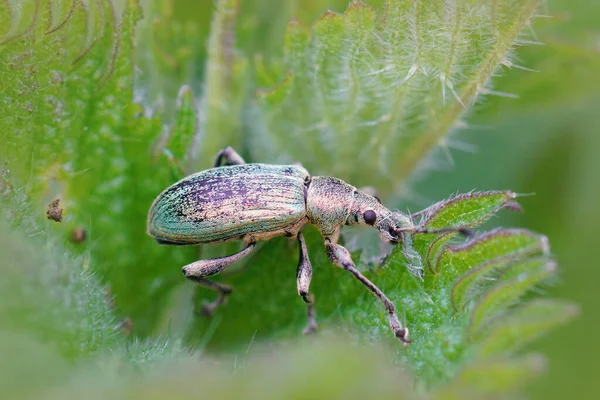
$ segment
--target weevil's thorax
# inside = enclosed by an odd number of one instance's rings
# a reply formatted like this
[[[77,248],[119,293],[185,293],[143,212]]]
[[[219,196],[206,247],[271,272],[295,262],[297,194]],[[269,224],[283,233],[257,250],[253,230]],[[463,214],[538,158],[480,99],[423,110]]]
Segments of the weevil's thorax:
[[[331,236],[335,238],[341,226],[346,225],[359,225],[370,226],[378,231],[382,240],[389,242],[396,243],[402,240],[402,233],[414,227],[410,217],[399,211],[393,211],[388,209],[375,197],[361,191],[339,179],[331,177],[313,177],[309,184],[306,197],[306,207],[307,217],[310,223],[316,226],[325,237]]]
[[[331,177],[312,177],[307,190],[306,199],[306,211],[309,222],[314,225],[319,229],[323,236],[327,237],[336,234],[340,227],[345,224],[352,207],[354,194],[356,188],[339,179]]]

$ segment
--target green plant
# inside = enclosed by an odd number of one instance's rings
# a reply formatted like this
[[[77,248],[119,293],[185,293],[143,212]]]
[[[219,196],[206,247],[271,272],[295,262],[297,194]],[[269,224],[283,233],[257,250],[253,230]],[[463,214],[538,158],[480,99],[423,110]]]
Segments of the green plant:
[[[336,324],[347,328],[342,349],[326,340],[288,342],[305,324],[304,307],[296,294],[293,267],[297,256],[296,244],[279,237],[262,246],[248,263],[250,270],[222,277],[240,289],[212,321],[192,317],[193,304],[211,293],[193,288],[180,276],[179,267],[199,257],[195,248],[162,248],[145,235],[146,211],[155,195],[185,172],[207,167],[216,151],[228,144],[243,150],[253,162],[302,162],[311,172],[338,176],[356,185],[373,184],[393,203],[406,180],[435,150],[452,144],[449,138],[479,95],[494,94],[489,80],[503,64],[510,67],[513,47],[527,42],[520,34],[534,15],[538,1],[458,2],[454,3],[390,0],[378,11],[360,2],[352,2],[344,14],[325,13],[310,29],[293,20],[287,27],[283,59],[256,60],[235,50],[237,1],[219,1],[215,10],[206,57],[205,87],[198,99],[193,94],[194,81],[179,90],[177,108],[152,104],[156,89],[134,84],[136,56],[133,35],[142,15],[139,3],[129,0],[120,8],[108,0],[100,1],[0,2],[0,27],[11,27],[0,33],[0,79],[3,95],[0,116],[2,218],[0,244],[4,258],[0,316],[3,355],[11,354],[13,341],[26,354],[36,354],[53,368],[48,378],[41,371],[27,388],[7,374],[8,390],[30,394],[43,389],[54,380],[69,382],[58,395],[75,396],[77,386],[104,387],[122,395],[140,390],[137,370],[148,383],[158,378],[157,389],[167,396],[173,386],[184,396],[200,389],[175,375],[179,371],[198,371],[204,382],[223,382],[232,367],[236,372],[233,387],[202,386],[222,396],[255,384],[254,393],[291,396],[307,378],[318,396],[381,384],[382,397],[401,391],[444,398],[474,394],[510,395],[542,367],[541,358],[521,351],[531,340],[576,315],[575,305],[551,299],[537,300],[530,292],[556,275],[545,237],[523,230],[490,230],[465,240],[452,235],[415,235],[415,248],[428,267],[422,283],[405,270],[405,254],[396,247],[383,265],[365,262],[360,268],[388,294],[404,314],[415,342],[405,350],[390,339],[384,316],[374,298],[342,271],[330,266],[315,230],[305,232],[315,270],[313,283],[318,313],[326,337]],[[152,16],[165,31],[144,30],[160,39],[141,63],[164,91],[167,103],[176,91],[171,74],[190,80],[194,30],[169,20],[168,10]],[[503,208],[516,209],[515,193],[501,191],[455,196],[414,216],[429,228],[461,225],[475,229]],[[281,354],[268,359],[243,355],[254,341],[280,343]],[[250,373],[263,362],[265,375],[277,373],[277,365],[292,365],[282,387]],[[45,207],[58,196],[65,215],[61,225],[44,219]],[[206,351],[233,351],[233,362],[224,357],[215,369]],[[37,364],[26,361],[13,370],[15,376],[25,378]],[[71,233],[82,226],[88,235],[83,243],[72,242]],[[365,355],[375,341],[383,343],[386,355]],[[228,251],[234,245],[202,249],[202,256]],[[119,320],[133,321],[129,337]],[[373,371],[361,364],[362,357],[372,358]],[[329,386],[318,384],[320,375],[328,377]],[[74,370],[73,364],[87,364],[83,372]],[[300,373],[315,364],[314,375]],[[380,376],[381,381],[369,382],[368,376]],[[7,362],[1,372],[12,370]]]

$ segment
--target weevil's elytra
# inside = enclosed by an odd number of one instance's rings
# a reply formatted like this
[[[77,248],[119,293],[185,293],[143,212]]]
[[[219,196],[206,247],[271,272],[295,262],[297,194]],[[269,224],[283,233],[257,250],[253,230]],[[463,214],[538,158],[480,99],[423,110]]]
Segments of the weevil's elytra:
[[[305,177],[309,174],[303,167],[279,166],[260,164],[229,166],[215,168],[192,175],[175,184],[163,192],[154,203],[149,214],[149,233],[158,240],[181,244],[209,243],[236,240],[242,235],[247,236],[246,243],[252,237],[264,239],[291,231],[294,237],[299,229],[290,229],[306,218],[305,205]]]
[[[408,331],[398,320],[393,303],[369,280],[356,269],[349,252],[337,242],[343,225],[364,225],[376,229],[383,241],[398,243],[402,240],[406,252],[413,254],[411,233],[426,232],[414,226],[409,216],[397,211],[392,211],[383,206],[370,187],[362,191],[335,177],[311,177],[304,167],[292,165],[246,164],[232,148],[228,147],[217,154],[215,167],[186,177],[163,191],[152,204],[148,217],[147,232],[161,244],[188,245],[238,240],[246,243],[247,247],[234,255],[198,261],[183,267],[183,272],[188,279],[219,292],[217,299],[204,307],[204,313],[209,315],[232,293],[232,288],[205,278],[217,274],[252,252],[257,241],[279,236],[296,237],[301,248],[297,272],[298,293],[307,304],[309,321],[305,333],[316,330],[313,296],[309,291],[312,269],[301,230],[305,224],[314,224],[323,236],[328,256],[333,263],[349,272],[372,292],[386,308],[394,335],[403,343],[410,343]],[[420,274],[422,264],[412,266],[412,272]]]

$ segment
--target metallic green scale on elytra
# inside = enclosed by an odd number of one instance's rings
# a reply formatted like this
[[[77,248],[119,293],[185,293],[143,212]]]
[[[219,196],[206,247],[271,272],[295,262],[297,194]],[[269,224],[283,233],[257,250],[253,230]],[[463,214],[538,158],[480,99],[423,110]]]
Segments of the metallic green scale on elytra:
[[[301,229],[306,223],[316,226],[323,236],[328,256],[332,263],[349,272],[372,292],[384,305],[394,335],[403,343],[410,343],[408,329],[402,327],[397,317],[393,303],[370,281],[356,269],[349,252],[337,243],[341,228],[346,225],[370,226],[378,231],[382,240],[393,243],[402,242],[412,272],[420,276],[423,266],[422,261],[412,246],[412,233],[436,233],[413,225],[410,217],[402,212],[389,210],[375,197],[339,179],[331,177],[311,177],[303,167],[290,165],[248,164],[229,146],[218,154],[214,168],[188,176],[163,191],[152,204],[148,217],[148,233],[160,243],[177,245],[211,243],[234,240],[244,241],[248,246],[237,253],[227,256],[197,261],[183,267],[183,272],[188,279],[219,292],[218,299],[202,308],[208,316],[233,292],[231,287],[206,279],[206,277],[217,274],[252,252],[257,241],[282,235],[297,239],[300,246],[299,262],[296,274],[298,293],[308,306],[309,323],[304,332],[311,333],[317,328],[312,295],[308,293],[313,271]],[[446,232],[459,229],[448,228],[437,232]]]
[[[210,243],[233,240],[251,241],[253,236],[273,236],[269,233],[280,231],[305,219],[305,180],[310,176],[303,167],[260,164],[248,164],[219,167],[200,172],[187,177],[168,188],[160,194],[151,207],[148,220],[148,233],[164,244],[185,244]]]

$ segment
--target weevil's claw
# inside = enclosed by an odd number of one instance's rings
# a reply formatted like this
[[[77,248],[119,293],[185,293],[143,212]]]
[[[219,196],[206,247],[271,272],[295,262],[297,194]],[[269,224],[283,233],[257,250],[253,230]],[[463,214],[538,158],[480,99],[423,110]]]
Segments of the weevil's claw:
[[[307,292],[301,291],[303,292],[299,292],[299,294],[302,299],[306,304],[310,304],[312,301],[312,296],[309,296]]]
[[[523,210],[522,206],[517,202],[515,201],[510,201],[506,203],[505,203],[503,207],[504,208],[514,212],[522,212]]]
[[[390,325],[393,331],[395,336],[405,345],[411,343],[409,336],[409,329],[401,325],[398,319],[394,313],[389,313],[389,319]]]
[[[212,317],[218,306],[219,305],[214,302],[206,304],[203,304],[201,309],[200,311],[196,311],[196,314],[208,318]]]
[[[395,332],[395,336],[405,345],[409,344],[412,342],[409,337],[409,332],[408,328],[404,328],[397,331]]]
[[[316,322],[317,321],[310,321],[306,327],[304,329],[302,333],[305,335],[309,335],[314,333],[317,331],[318,325]]]

